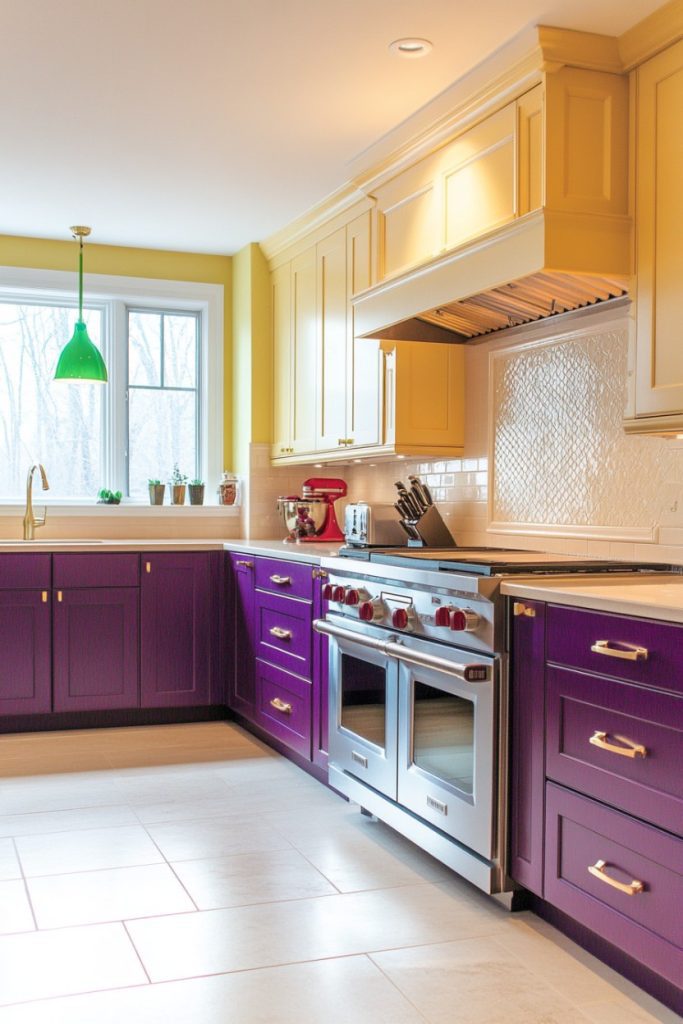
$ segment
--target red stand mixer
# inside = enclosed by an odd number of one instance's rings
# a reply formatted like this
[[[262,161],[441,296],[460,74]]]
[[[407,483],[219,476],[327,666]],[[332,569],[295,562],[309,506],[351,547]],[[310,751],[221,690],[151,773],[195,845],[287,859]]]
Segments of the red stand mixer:
[[[287,496],[277,498],[277,505],[288,533],[285,542],[330,542],[343,541],[344,537],[335,515],[334,502],[347,495],[347,486],[344,480],[333,478],[309,478],[302,484],[302,496]]]

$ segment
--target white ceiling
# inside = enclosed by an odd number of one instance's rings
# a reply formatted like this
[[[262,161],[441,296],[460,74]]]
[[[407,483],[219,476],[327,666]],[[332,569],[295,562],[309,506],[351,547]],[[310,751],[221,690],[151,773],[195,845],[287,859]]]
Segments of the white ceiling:
[[[348,180],[348,166],[361,152],[525,26],[540,23],[617,35],[662,4],[657,0],[290,0],[0,0],[0,234],[69,238],[69,224],[92,224],[94,242],[228,254],[281,228]],[[401,60],[388,52],[389,43],[402,36],[419,36],[433,41],[432,54],[420,60]]]

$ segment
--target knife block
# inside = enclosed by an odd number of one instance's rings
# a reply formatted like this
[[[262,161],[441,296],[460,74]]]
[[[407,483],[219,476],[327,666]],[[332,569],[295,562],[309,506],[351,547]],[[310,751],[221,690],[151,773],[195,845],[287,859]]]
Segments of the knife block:
[[[453,548],[457,546],[455,541],[436,507],[433,505],[428,507],[420,518],[413,523],[420,536],[420,540],[413,540],[409,539],[407,543],[408,547]]]

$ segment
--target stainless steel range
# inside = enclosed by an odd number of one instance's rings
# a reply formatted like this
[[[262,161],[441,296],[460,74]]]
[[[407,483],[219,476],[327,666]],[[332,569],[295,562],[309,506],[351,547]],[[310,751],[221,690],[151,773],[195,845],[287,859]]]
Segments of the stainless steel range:
[[[488,893],[508,890],[505,856],[507,825],[507,672],[505,602],[500,593],[501,580],[512,573],[623,572],[662,566],[646,567],[529,552],[488,549],[396,549],[369,553],[366,558],[322,559],[330,578],[323,591],[328,603],[325,618],[314,621],[314,629],[329,637],[330,700],[329,783]]]

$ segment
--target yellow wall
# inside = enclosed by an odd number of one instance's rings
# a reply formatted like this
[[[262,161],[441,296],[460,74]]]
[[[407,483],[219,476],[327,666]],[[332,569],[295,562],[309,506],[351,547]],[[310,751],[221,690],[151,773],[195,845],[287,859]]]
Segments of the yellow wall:
[[[224,462],[226,467],[232,463],[232,415],[230,397],[232,393],[232,257],[104,245],[86,243],[85,270],[91,273],[218,284],[224,286]],[[77,290],[78,249],[75,242],[0,235],[0,266],[7,266],[54,270],[72,270],[74,274],[74,294]]]
[[[270,293],[268,265],[259,244],[251,243],[233,257],[233,434],[234,469],[243,476],[249,472],[249,443],[270,443],[272,430],[272,347],[270,327]]]

